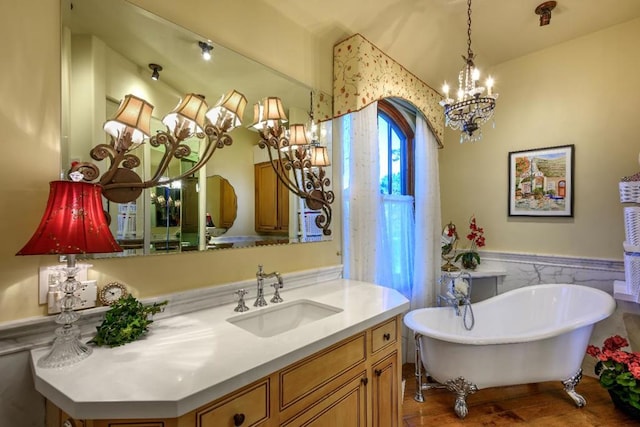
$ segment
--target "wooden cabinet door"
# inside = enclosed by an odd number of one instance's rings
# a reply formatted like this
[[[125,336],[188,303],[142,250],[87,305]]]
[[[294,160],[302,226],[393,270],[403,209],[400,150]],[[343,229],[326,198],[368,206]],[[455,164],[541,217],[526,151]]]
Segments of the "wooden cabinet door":
[[[198,233],[199,227],[198,196],[197,187],[198,179],[189,177],[182,180],[182,216],[181,231],[184,233]]]
[[[257,232],[270,233],[285,233],[288,231],[289,199],[288,191],[285,186],[280,183],[274,170],[269,162],[254,164],[255,192],[255,228]]]
[[[366,382],[366,372],[363,372],[351,380],[320,401],[297,416],[281,424],[282,427],[367,427],[366,410],[367,403]]]
[[[396,351],[372,366],[372,427],[398,427],[400,424],[400,408],[399,385],[401,380],[399,375],[399,365]]]

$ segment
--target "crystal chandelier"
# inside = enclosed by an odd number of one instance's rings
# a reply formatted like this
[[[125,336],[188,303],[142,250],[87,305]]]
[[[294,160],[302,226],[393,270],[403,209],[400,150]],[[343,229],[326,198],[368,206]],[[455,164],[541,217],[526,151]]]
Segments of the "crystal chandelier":
[[[486,81],[486,95],[485,87],[477,85],[481,75],[474,63],[474,54],[471,48],[471,0],[468,0],[467,56],[462,56],[465,63],[458,76],[458,89],[455,100],[449,97],[449,85],[445,82],[442,89],[445,97],[440,103],[444,108],[446,124],[452,129],[461,131],[460,143],[479,141],[482,136],[480,126],[488,121],[493,115],[496,101],[498,94],[492,93],[493,79],[489,76]]]

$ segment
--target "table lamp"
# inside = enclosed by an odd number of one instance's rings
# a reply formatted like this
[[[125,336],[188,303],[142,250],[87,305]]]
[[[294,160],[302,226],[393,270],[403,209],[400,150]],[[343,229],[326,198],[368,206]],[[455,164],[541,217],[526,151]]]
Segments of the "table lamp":
[[[102,205],[102,189],[99,185],[77,181],[52,181],[50,185],[50,193],[45,212],[39,225],[33,236],[17,255],[67,255],[66,280],[58,285],[64,295],[60,300],[60,311],[55,321],[60,325],[55,332],[56,337],[50,352],[39,359],[37,365],[44,368],[54,368],[66,366],[79,362],[91,354],[92,349],[80,341],[80,329],[73,323],[81,316],[73,309],[80,299],[74,295],[79,283],[75,278],[77,271],[76,254],[121,252],[122,248],[115,241],[109,228]],[[74,173],[72,179],[82,179],[82,174]]]

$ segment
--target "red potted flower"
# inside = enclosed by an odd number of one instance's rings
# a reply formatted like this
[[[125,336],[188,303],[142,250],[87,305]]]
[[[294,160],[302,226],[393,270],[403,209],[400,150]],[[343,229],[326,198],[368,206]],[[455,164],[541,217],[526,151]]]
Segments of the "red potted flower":
[[[475,215],[471,217],[469,226],[470,232],[466,237],[470,242],[470,247],[468,250],[461,252],[456,255],[455,261],[461,261],[462,266],[466,269],[473,270],[481,263],[478,248],[485,247],[484,228],[477,226]]]
[[[586,352],[598,361],[595,367],[595,371],[600,383],[609,393],[615,406],[635,418],[640,420],[640,353],[623,351],[621,348],[628,346],[628,340],[618,335],[605,339],[602,349],[592,345],[588,346]]]

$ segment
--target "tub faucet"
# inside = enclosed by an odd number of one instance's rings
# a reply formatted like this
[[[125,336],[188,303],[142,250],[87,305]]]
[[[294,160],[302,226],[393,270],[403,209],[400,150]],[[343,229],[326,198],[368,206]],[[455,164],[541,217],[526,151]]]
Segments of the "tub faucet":
[[[273,298],[270,301],[273,303],[278,303],[284,300],[280,297],[279,290],[283,288],[283,280],[278,272],[264,273],[262,265],[258,265],[258,270],[256,274],[257,282],[257,296],[253,306],[259,307],[266,306],[267,303],[264,297],[264,279],[275,277],[277,279],[277,283],[273,284],[275,291]]]
[[[453,307],[457,316],[461,315],[460,307],[470,305],[470,275],[463,273],[456,277],[444,276],[440,279],[445,285],[445,293],[437,295],[437,303],[439,306],[443,304]]]
[[[457,317],[462,317],[465,329],[471,330],[475,323],[475,319],[470,299],[471,291],[471,275],[468,273],[462,273],[456,277],[446,276],[441,276],[441,286],[444,285],[444,294],[437,295],[437,305],[441,306],[443,303],[454,308]],[[464,306],[464,310],[460,309]]]

